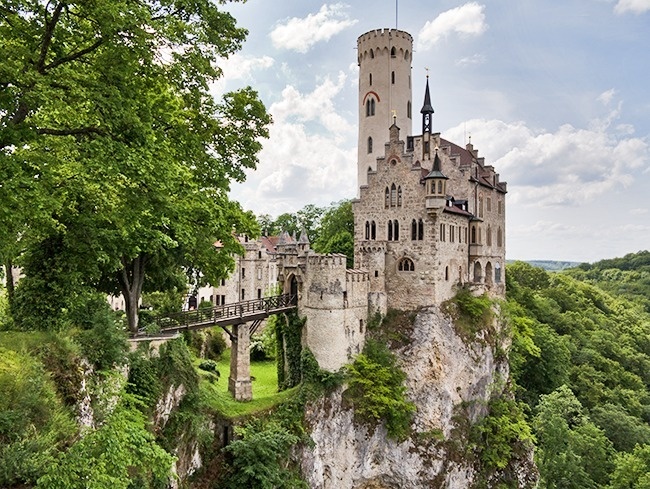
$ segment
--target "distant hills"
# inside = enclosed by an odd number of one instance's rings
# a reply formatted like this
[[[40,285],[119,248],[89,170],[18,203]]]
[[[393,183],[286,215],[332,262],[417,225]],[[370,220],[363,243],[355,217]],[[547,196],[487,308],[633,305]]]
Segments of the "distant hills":
[[[516,261],[522,261],[531,265],[535,267],[541,268],[547,271],[559,271],[579,266],[581,262],[562,261],[544,260],[507,260],[507,263],[513,263]]]

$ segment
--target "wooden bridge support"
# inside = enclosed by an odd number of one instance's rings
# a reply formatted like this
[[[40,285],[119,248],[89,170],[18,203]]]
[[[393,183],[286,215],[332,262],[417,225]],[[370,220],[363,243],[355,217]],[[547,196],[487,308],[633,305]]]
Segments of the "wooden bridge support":
[[[249,350],[250,342],[250,327],[247,323],[232,325],[232,342],[230,364],[229,384],[228,385],[229,391],[237,401],[248,401],[252,400],[252,388],[250,374],[250,354]]]

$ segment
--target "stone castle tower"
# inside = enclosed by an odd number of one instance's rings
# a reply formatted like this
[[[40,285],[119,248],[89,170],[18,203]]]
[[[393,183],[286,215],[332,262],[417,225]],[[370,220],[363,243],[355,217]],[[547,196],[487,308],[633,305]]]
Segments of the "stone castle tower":
[[[411,136],[412,101],[411,78],[411,65],[413,37],[404,31],[392,29],[377,29],[358,37],[359,92],[358,184],[362,185],[366,184],[367,173],[369,168],[376,170],[376,157],[382,154],[383,145],[386,141],[387,129],[392,123],[395,116],[398,126],[404,129],[404,137]]]

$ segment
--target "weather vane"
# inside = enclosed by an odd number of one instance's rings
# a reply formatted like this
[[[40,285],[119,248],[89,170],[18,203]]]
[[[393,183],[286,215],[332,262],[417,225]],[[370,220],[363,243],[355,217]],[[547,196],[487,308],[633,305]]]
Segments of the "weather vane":
[[[429,76],[429,68],[427,67],[425,67],[426,73],[426,77],[428,80]]]

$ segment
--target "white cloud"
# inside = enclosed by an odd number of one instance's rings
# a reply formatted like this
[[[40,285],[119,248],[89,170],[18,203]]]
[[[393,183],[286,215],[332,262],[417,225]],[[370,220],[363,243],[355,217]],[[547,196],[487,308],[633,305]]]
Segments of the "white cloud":
[[[340,72],[335,80],[326,77],[311,93],[302,93],[293,86],[286,86],[282,92],[282,99],[271,105],[269,109],[274,121],[270,129],[270,138],[264,141],[257,170],[250,173],[245,184],[234,187],[234,197],[246,207],[260,213],[278,214],[299,209],[307,203],[322,205],[356,194],[356,128],[339,115],[334,103],[347,81],[346,75]]]
[[[345,10],[348,6],[342,3],[330,4],[324,4],[316,14],[310,14],[304,18],[292,17],[283,24],[277,25],[270,34],[273,45],[277,48],[289,49],[305,54],[316,42],[327,41],[335,35],[347,28],[357,23],[357,20],[350,19]]]
[[[473,65],[477,65],[482,64],[486,62],[486,57],[481,54],[474,54],[474,55],[467,57],[462,58],[455,62],[457,66],[462,67]]]
[[[597,100],[601,102],[605,105],[609,105],[617,93],[617,91],[613,88],[610,89],[602,93],[598,96]]]
[[[275,61],[272,57],[266,56],[256,57],[244,55],[239,53],[235,53],[228,58],[220,60],[218,66],[222,71],[222,75],[212,86],[212,91],[215,96],[224,92],[226,86],[229,81],[238,80],[252,81],[254,72],[267,69],[273,66]]]
[[[419,49],[424,50],[431,48],[441,40],[447,38],[450,34],[455,33],[461,36],[478,36],[485,32],[488,27],[485,21],[484,6],[474,2],[469,2],[459,7],[448,10],[442,13],[432,21],[427,21],[424,26],[419,32],[418,37],[417,45]]]
[[[596,121],[586,129],[576,128],[568,124],[563,125],[553,132],[530,129],[524,122],[507,123],[502,121],[474,119],[447,131],[442,136],[448,139],[461,141],[465,130],[471,133],[474,145],[491,164],[508,179],[510,192],[509,201],[523,205],[541,207],[557,205],[584,205],[609,192],[628,187],[650,162],[650,147],[644,139],[626,136],[613,136],[608,125],[612,121],[608,118],[603,121]]]
[[[650,0],[618,0],[618,1],[614,8],[615,13],[619,14],[623,14],[629,12],[636,14],[641,14],[650,11]]]

